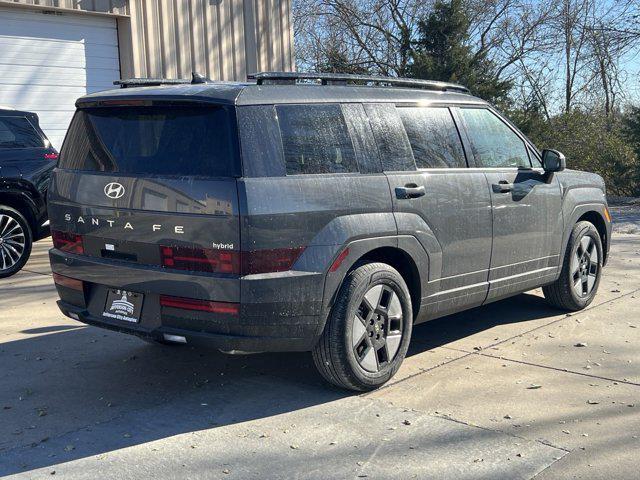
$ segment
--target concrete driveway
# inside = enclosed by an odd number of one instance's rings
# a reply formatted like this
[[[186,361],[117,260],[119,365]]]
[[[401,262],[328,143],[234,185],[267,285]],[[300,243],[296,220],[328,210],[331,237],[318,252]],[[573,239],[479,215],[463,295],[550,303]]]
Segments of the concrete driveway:
[[[373,394],[349,395],[326,386],[315,371],[309,354],[266,354],[232,358],[211,350],[152,346],[132,337],[86,327],[60,315],[46,257],[49,241],[39,242],[26,269],[15,277],[0,281],[0,475],[14,478],[147,478],[413,478],[497,479],[637,478],[640,441],[640,234],[615,234],[610,262],[593,306],[571,316],[548,307],[537,291],[416,327],[408,358],[393,382]]]

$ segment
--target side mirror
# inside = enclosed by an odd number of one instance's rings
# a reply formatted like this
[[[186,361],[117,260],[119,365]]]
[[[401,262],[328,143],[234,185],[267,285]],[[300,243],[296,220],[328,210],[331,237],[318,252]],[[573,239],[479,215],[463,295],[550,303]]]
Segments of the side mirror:
[[[545,172],[560,172],[566,168],[566,160],[564,155],[560,152],[556,150],[549,149],[545,149],[542,153],[542,165]]]

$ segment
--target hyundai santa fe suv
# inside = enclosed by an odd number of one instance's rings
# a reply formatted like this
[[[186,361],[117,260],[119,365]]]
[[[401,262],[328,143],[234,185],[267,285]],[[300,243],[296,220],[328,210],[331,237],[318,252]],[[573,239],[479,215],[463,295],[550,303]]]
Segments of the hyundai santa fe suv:
[[[50,184],[49,201],[53,243],[50,259],[63,313],[84,323],[135,335],[160,343],[206,343],[226,352],[311,351],[317,368],[328,381],[343,388],[362,391],[376,388],[392,378],[406,355],[413,325],[541,287],[550,303],[565,310],[581,310],[594,299],[609,249],[611,225],[601,176],[566,169],[563,155],[553,150],[540,151],[490,104],[469,94],[465,87],[437,82],[357,76],[267,72],[254,75],[250,83],[211,82],[195,76],[192,82],[166,84],[160,79],[121,81],[122,88],[81,97]]]
[[[12,276],[22,269],[29,258],[33,242],[49,235],[49,229],[47,224],[46,193],[51,173],[55,166],[58,155],[39,125],[39,120],[36,113],[0,107],[0,279]]]

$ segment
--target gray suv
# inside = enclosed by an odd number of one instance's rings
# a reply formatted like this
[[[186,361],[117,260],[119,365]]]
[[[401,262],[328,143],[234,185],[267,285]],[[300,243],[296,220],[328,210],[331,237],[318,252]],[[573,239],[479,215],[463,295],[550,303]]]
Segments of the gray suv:
[[[361,391],[377,388],[392,377],[405,357],[414,325],[542,286],[549,303],[566,310],[584,309],[594,298],[610,245],[611,224],[601,176],[565,169],[564,156],[553,150],[540,151],[489,103],[470,95],[464,87],[436,82],[359,76],[267,72],[256,75],[247,83],[216,83],[196,76],[189,82],[137,79],[119,82],[123,88],[80,97],[49,189],[49,210],[54,247],[49,254],[63,314],[85,323],[136,335],[158,343],[206,343],[226,352],[310,351],[321,374],[336,386]]]

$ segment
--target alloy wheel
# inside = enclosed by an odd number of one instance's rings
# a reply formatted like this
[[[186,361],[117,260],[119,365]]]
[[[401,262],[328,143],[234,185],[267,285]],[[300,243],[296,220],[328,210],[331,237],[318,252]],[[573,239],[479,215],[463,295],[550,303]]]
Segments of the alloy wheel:
[[[19,262],[25,252],[26,240],[25,233],[20,223],[14,218],[8,215],[0,214],[0,271],[7,270],[11,268]]]
[[[352,326],[352,346],[354,354],[360,366],[368,372],[378,372],[393,361],[401,343],[404,325],[403,321],[402,306],[398,295],[388,285],[375,285],[366,292],[356,312]]]
[[[596,283],[599,272],[599,256],[595,241],[589,236],[584,236],[573,255],[571,261],[571,268],[572,282],[575,293],[580,297],[586,297],[591,293]]]

